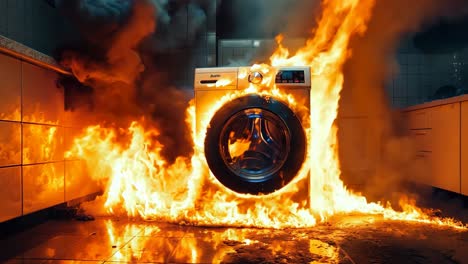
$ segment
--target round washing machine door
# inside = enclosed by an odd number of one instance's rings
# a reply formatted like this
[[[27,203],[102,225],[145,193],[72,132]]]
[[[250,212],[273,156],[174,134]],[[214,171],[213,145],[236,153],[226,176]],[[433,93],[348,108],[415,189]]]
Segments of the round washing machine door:
[[[205,141],[205,154],[210,170],[221,183],[232,190],[240,193],[259,194],[267,194],[280,189],[290,182],[296,175],[304,162],[306,151],[306,139],[304,130],[299,119],[286,104],[271,97],[256,95],[248,95],[229,102],[216,112],[208,128]]]

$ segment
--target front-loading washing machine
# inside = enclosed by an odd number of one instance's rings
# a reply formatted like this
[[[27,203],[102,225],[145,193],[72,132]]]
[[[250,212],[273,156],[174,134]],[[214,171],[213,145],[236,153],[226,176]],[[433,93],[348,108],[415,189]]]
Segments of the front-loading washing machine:
[[[307,140],[304,114],[310,116],[310,98],[311,80],[309,67],[273,67],[268,69],[269,77],[261,72],[248,67],[225,67],[223,68],[196,68],[195,73],[195,81],[194,85],[195,93],[196,133],[205,135],[204,144],[204,152],[207,163],[211,172],[221,184],[236,192],[256,195],[272,193],[282,188],[294,179],[302,167],[307,155]],[[269,93],[240,92],[252,86],[259,85],[263,78],[273,78],[270,82],[288,96],[292,96],[298,107],[291,107],[290,103]],[[223,102],[213,113],[212,108],[219,102]],[[299,114],[297,109],[307,109]],[[230,94],[229,100],[223,100]]]

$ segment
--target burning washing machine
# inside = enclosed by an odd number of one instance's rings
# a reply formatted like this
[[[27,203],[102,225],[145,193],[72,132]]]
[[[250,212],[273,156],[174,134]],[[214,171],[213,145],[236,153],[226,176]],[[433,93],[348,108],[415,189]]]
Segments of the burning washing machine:
[[[307,141],[305,130],[297,113],[283,101],[273,96],[267,96],[256,93],[246,94],[224,103],[210,118],[206,116],[212,106],[226,95],[247,88],[251,84],[260,83],[264,77],[260,71],[252,71],[246,67],[228,67],[224,68],[198,68],[195,72],[195,94],[196,130],[206,129],[206,135],[204,143],[204,150],[207,163],[211,172],[224,186],[238,193],[259,194],[268,194],[280,189],[286,185],[297,175],[306,157]],[[275,85],[290,95],[309,112],[311,81],[309,67],[272,67]],[[215,85],[224,80],[232,80],[226,85]],[[240,78],[241,72],[249,75]],[[211,119],[207,127],[206,123],[207,118]]]

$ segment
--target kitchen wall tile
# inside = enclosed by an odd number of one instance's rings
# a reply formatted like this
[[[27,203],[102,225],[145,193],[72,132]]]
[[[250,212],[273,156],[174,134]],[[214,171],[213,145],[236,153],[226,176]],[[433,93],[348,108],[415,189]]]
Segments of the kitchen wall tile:
[[[464,62],[468,56],[468,50],[457,54],[458,57],[454,59],[454,54],[423,54],[417,49],[411,47],[411,43],[402,41],[402,46],[396,55],[400,70],[396,72],[393,77],[388,80],[388,85],[393,85],[393,89],[388,88],[387,91],[391,92],[388,96],[392,99],[394,107],[400,107],[406,104],[411,104],[425,102],[441,87],[447,85],[454,85],[458,87],[468,87],[468,74],[468,64],[465,68]],[[455,61],[459,65],[454,65]],[[405,89],[401,87],[408,87]]]
[[[0,10],[2,10],[4,11],[2,15],[0,17],[0,34],[4,35],[5,37],[8,33],[8,11],[7,13],[8,0],[0,0]]]
[[[407,88],[408,86],[407,95],[405,96],[411,97],[415,97],[419,96],[420,81],[420,77],[417,75],[408,75],[408,79]]]
[[[408,106],[408,98],[393,98],[393,107],[398,108],[403,108]]]
[[[394,93],[393,97],[405,97],[407,94],[407,80],[406,76],[400,76],[395,80],[394,85]]]
[[[400,65],[407,65],[408,63],[408,57],[406,53],[398,53],[397,56],[397,60]]]
[[[421,59],[421,55],[417,54],[408,54],[408,64],[411,65],[419,65],[421,62],[420,57]]]
[[[414,65],[409,65],[408,68],[408,75],[416,75],[420,73],[420,66],[416,64],[412,64]]]
[[[39,0],[0,0],[0,34],[4,36],[19,42],[39,51],[49,55],[65,42],[68,40],[73,40],[76,35],[72,27],[59,12],[59,10],[49,5],[47,1]]]
[[[406,102],[408,106],[414,105],[418,104],[422,102],[421,98],[417,97],[408,97],[407,100],[407,102]]]
[[[421,75],[425,75],[429,74],[431,67],[431,66],[427,61],[427,59],[423,59],[426,61],[424,62],[423,63],[419,65],[420,73]]]
[[[422,85],[421,88],[422,89],[420,95],[421,99],[424,101],[428,101],[428,100],[433,94],[433,87],[430,85]]]
[[[393,93],[394,85],[392,80],[391,82],[387,82],[385,85],[385,89],[386,95],[391,97],[392,95],[393,97]]]
[[[23,15],[24,23],[24,32],[23,30],[24,38],[24,44],[30,47],[34,47],[33,36],[33,28],[35,24],[34,23],[32,15],[34,10],[33,11],[35,1],[26,1],[28,0],[24,1],[24,11]]]
[[[8,25],[7,36],[19,42],[24,42],[24,34],[25,30],[24,19],[24,0],[8,0],[7,5],[7,10],[8,16],[7,21]]]
[[[403,64],[399,65],[399,75],[407,75],[408,73],[408,67],[410,67],[406,64]]]

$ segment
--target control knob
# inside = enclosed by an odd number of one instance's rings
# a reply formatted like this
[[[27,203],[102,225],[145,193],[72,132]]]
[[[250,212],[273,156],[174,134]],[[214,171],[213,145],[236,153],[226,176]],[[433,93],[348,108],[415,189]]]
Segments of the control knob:
[[[256,72],[251,73],[248,78],[248,81],[254,84],[258,84],[262,82],[263,78],[262,74],[261,73],[256,71]]]

